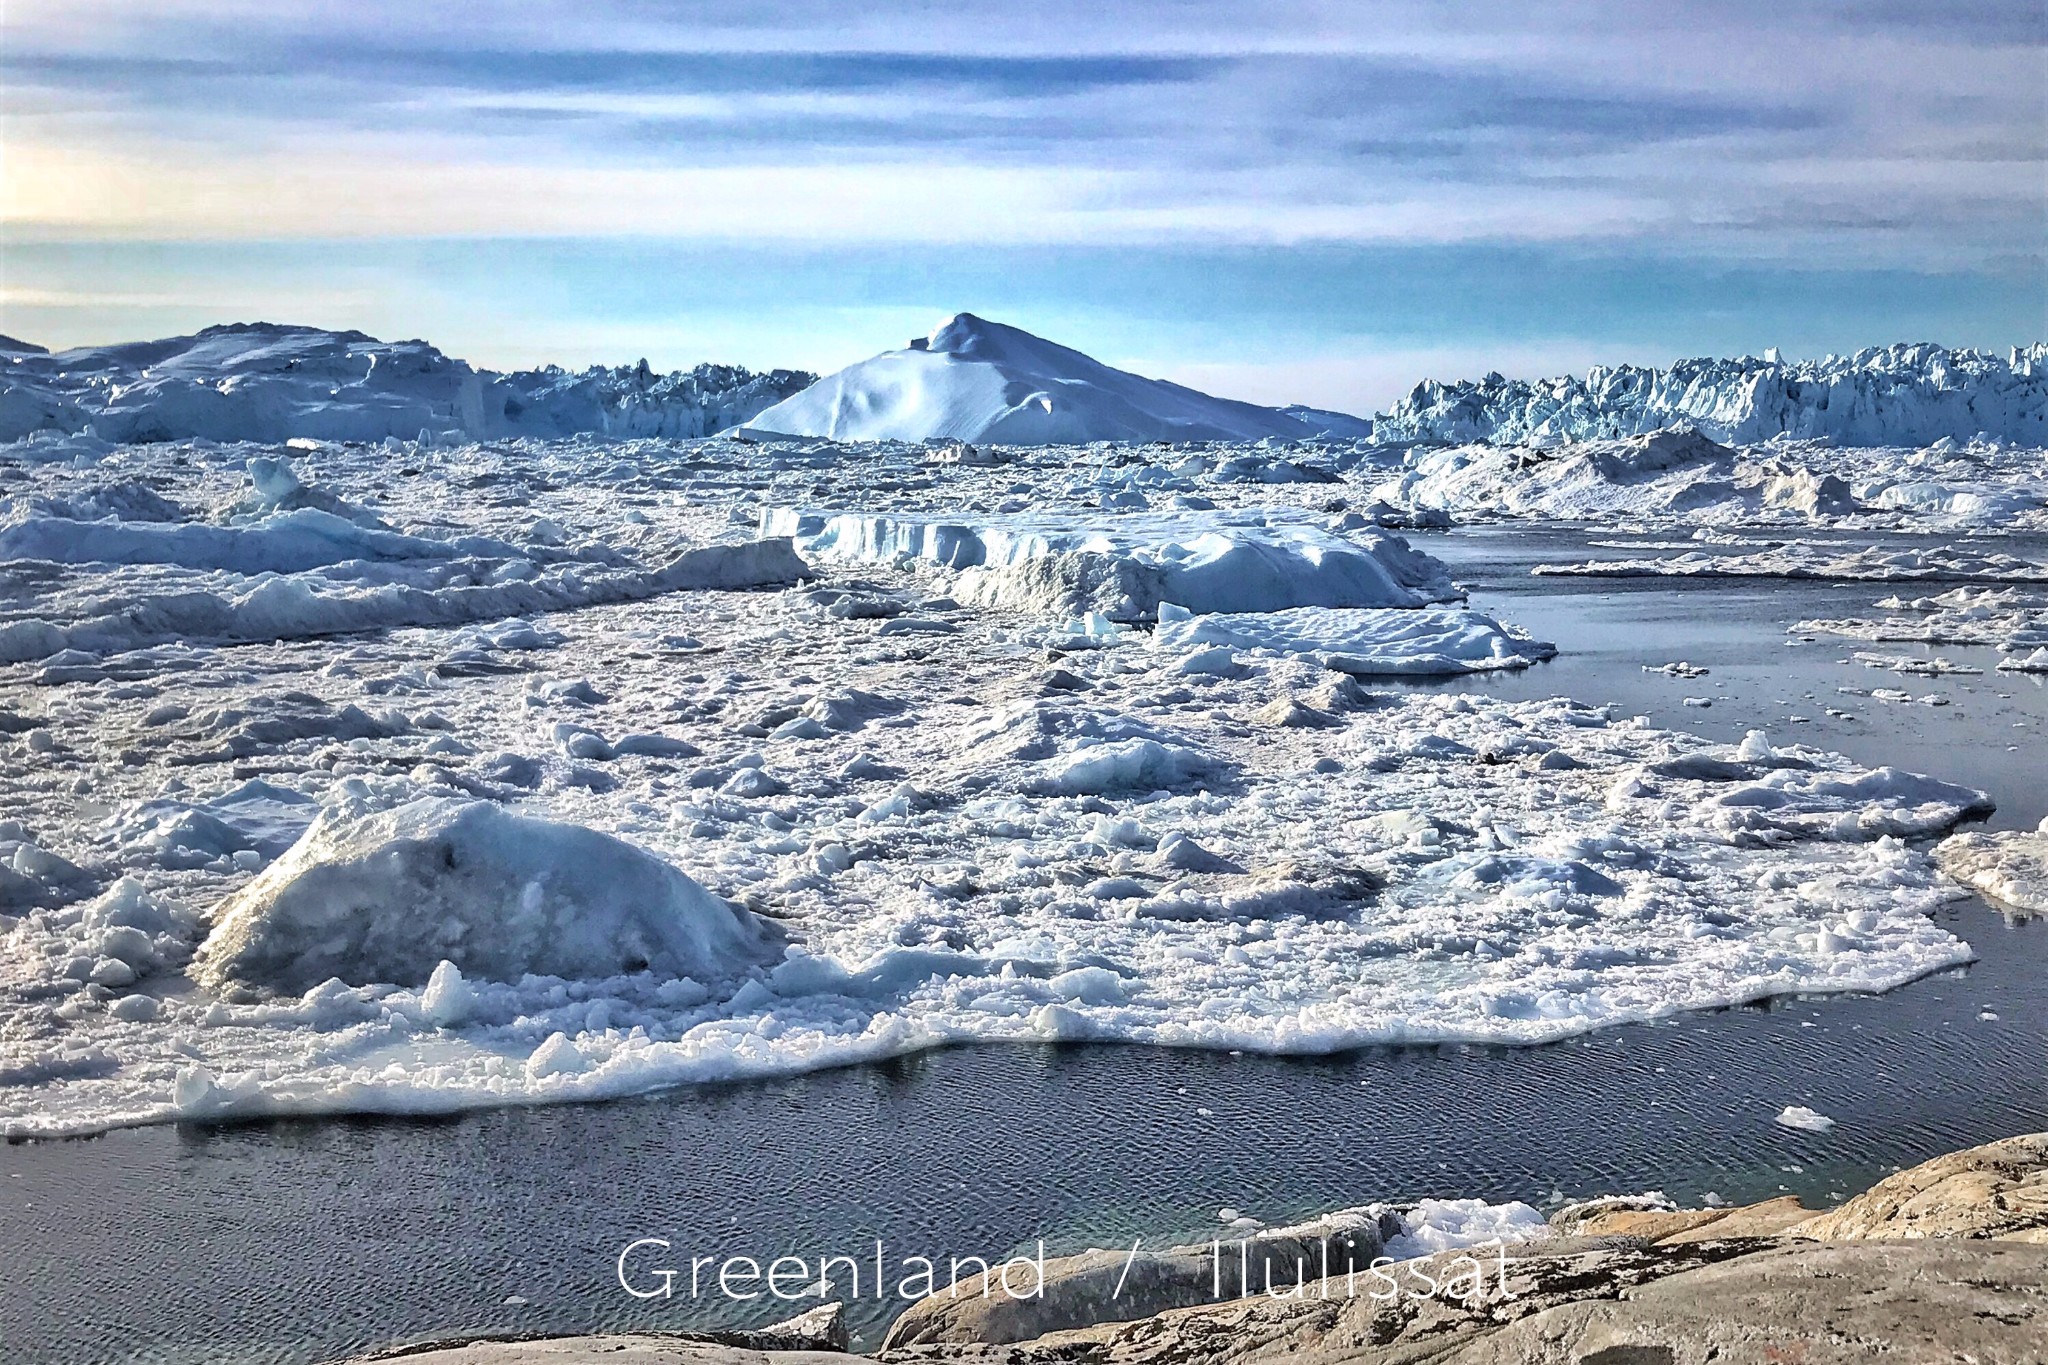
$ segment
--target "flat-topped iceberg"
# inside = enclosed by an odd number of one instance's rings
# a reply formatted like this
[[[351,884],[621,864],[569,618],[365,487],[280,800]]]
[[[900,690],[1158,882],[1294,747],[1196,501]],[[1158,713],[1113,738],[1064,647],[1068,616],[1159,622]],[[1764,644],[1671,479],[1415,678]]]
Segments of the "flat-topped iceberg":
[[[761,535],[793,538],[801,554],[841,562],[908,563],[977,574],[962,581],[962,596],[1025,609],[1067,609],[1108,582],[1112,603],[1086,603],[1118,620],[1154,616],[1162,600],[1199,612],[1261,612],[1293,607],[1417,607],[1458,597],[1444,565],[1394,535],[1366,529],[1343,537],[1305,520],[1261,513],[997,514],[969,516],[776,508],[763,513]]]

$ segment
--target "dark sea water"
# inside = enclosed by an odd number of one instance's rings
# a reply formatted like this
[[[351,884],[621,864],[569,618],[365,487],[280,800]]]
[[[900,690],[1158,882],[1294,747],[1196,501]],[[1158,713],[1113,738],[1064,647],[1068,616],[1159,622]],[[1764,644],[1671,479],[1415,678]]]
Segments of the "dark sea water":
[[[1049,1252],[1209,1234],[1226,1205],[1273,1223],[1359,1202],[1448,1195],[1530,1200],[1645,1188],[1747,1201],[1789,1191],[1823,1204],[1937,1152],[2048,1125],[2048,924],[2015,922],[1974,898],[1941,913],[1980,961],[1880,996],[1797,999],[1622,1028],[1543,1048],[1425,1047],[1290,1060],[1119,1046],[980,1046],[772,1083],[701,1088],[600,1105],[490,1112],[437,1121],[378,1119],[139,1129],[87,1140],[0,1147],[0,1361],[312,1361],[395,1340],[464,1332],[749,1325],[783,1316],[773,1306],[631,1300],[612,1278],[619,1248],[639,1235],[671,1238],[675,1257],[861,1254],[883,1237],[888,1255],[997,1256],[1044,1239]],[[1587,557],[1584,535],[1550,531],[1416,537],[1474,586],[1474,602],[1561,644],[1565,654],[1527,673],[1443,684],[1517,697],[1565,693],[1721,739],[1752,729],[1985,787],[2001,804],[1994,826],[2031,826],[2048,813],[2048,690],[2039,679],[1992,674],[1990,651],[1937,651],[1988,668],[1982,677],[1904,678],[1846,662],[1854,649],[1931,653],[1918,647],[1787,637],[1791,620],[1864,613],[1890,586],[1530,578],[1530,562]],[[1842,686],[1946,693],[1950,706],[1895,705],[1837,692]],[[1799,1103],[1837,1120],[1826,1135],[1781,1128],[1772,1116]],[[853,1316],[872,1345],[894,1306],[865,1297]],[[1692,681],[1641,670],[1679,658],[1711,669]]]

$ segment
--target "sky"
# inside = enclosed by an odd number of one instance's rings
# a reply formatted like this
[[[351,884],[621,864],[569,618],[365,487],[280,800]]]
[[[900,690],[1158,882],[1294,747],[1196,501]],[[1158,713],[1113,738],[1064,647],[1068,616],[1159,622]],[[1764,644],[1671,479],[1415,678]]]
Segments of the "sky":
[[[539,0],[471,4],[10,0],[0,12],[0,332],[55,347],[155,336],[256,317],[424,338],[481,365],[728,361],[829,371],[921,334],[961,309],[1014,323],[1118,364],[1244,398],[1376,411],[1421,379],[1581,371],[1592,364],[1781,349],[1794,357],[1911,339],[1998,348],[2048,337],[2048,0],[1513,0],[1014,2]]]

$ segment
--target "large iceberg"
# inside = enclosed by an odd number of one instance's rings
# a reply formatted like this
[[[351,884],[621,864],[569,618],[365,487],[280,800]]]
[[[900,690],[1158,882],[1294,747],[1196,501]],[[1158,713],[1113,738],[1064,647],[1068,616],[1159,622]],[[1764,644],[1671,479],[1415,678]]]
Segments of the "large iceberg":
[[[961,313],[904,349],[888,351],[825,378],[755,417],[747,425],[752,431],[851,440],[953,440],[1015,445],[1070,444],[1104,441],[1304,439],[1323,435],[1368,436],[1372,425],[1360,419],[1303,408],[1278,409],[1218,398],[1175,384],[1131,374],[1014,327]]]
[[[1266,612],[1292,607],[1417,607],[1458,597],[1444,564],[1410,547],[1401,537],[1368,529],[1342,536],[1303,520],[1265,513],[1175,512],[1110,515],[864,513],[771,508],[761,518],[762,536],[792,539],[804,556],[841,562],[906,563],[962,572],[961,595],[970,600],[1028,611],[1091,609],[1120,620],[1148,619],[1164,601],[1197,612]]]
[[[1530,443],[1634,436],[1685,422],[1723,442],[1746,444],[1777,438],[1828,438],[1847,445],[1914,445],[1984,436],[2028,446],[2048,445],[2048,342],[2013,349],[2006,356],[1923,343],[1863,349],[1850,356],[1786,362],[1777,356],[1680,360],[1667,369],[1624,365],[1594,367],[1587,376],[1515,381],[1493,372],[1476,381],[1424,381],[1375,423],[1379,440]]]
[[[641,364],[571,373],[556,367],[505,374],[475,368],[420,340],[384,342],[363,333],[264,323],[212,326],[193,335],[52,353],[30,348],[0,350],[0,442],[46,433],[83,432],[117,443],[203,438],[220,441],[351,440],[411,439],[424,432],[464,439],[575,435],[699,437],[736,425],[809,383],[813,376],[783,369],[757,375],[738,367],[707,365],[662,376]]]
[[[580,827],[511,813],[489,802],[426,798],[389,810],[359,816],[324,811],[289,852],[224,904],[199,957],[198,977],[212,984],[244,983],[301,993],[332,977],[351,983],[427,984],[442,962],[452,962],[464,975],[512,982],[529,975],[595,979],[648,971],[665,977],[726,978],[781,952],[778,936],[760,919],[719,899],[665,862],[619,839]]]

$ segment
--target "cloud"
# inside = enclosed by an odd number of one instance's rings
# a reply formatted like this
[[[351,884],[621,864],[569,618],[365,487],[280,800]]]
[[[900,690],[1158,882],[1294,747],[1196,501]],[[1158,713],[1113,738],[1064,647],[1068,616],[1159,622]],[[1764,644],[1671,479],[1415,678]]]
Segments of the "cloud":
[[[1900,0],[1854,7],[1811,0],[1451,5],[1410,0],[1355,7],[1282,0],[1256,7],[1199,0],[1168,7],[1052,0],[1025,9],[902,0],[854,8],[812,0],[676,7],[628,0],[552,0],[459,12],[386,0],[331,6],[14,0],[0,54],[13,160],[78,167],[71,187],[12,180],[8,217],[24,231],[253,235],[559,233],[759,234],[829,241],[1418,240],[1691,240],[1709,249],[1834,250],[1874,259],[1969,259],[1988,251],[2039,250],[2044,212],[2042,54],[2039,0],[1961,0],[1933,18]]]

